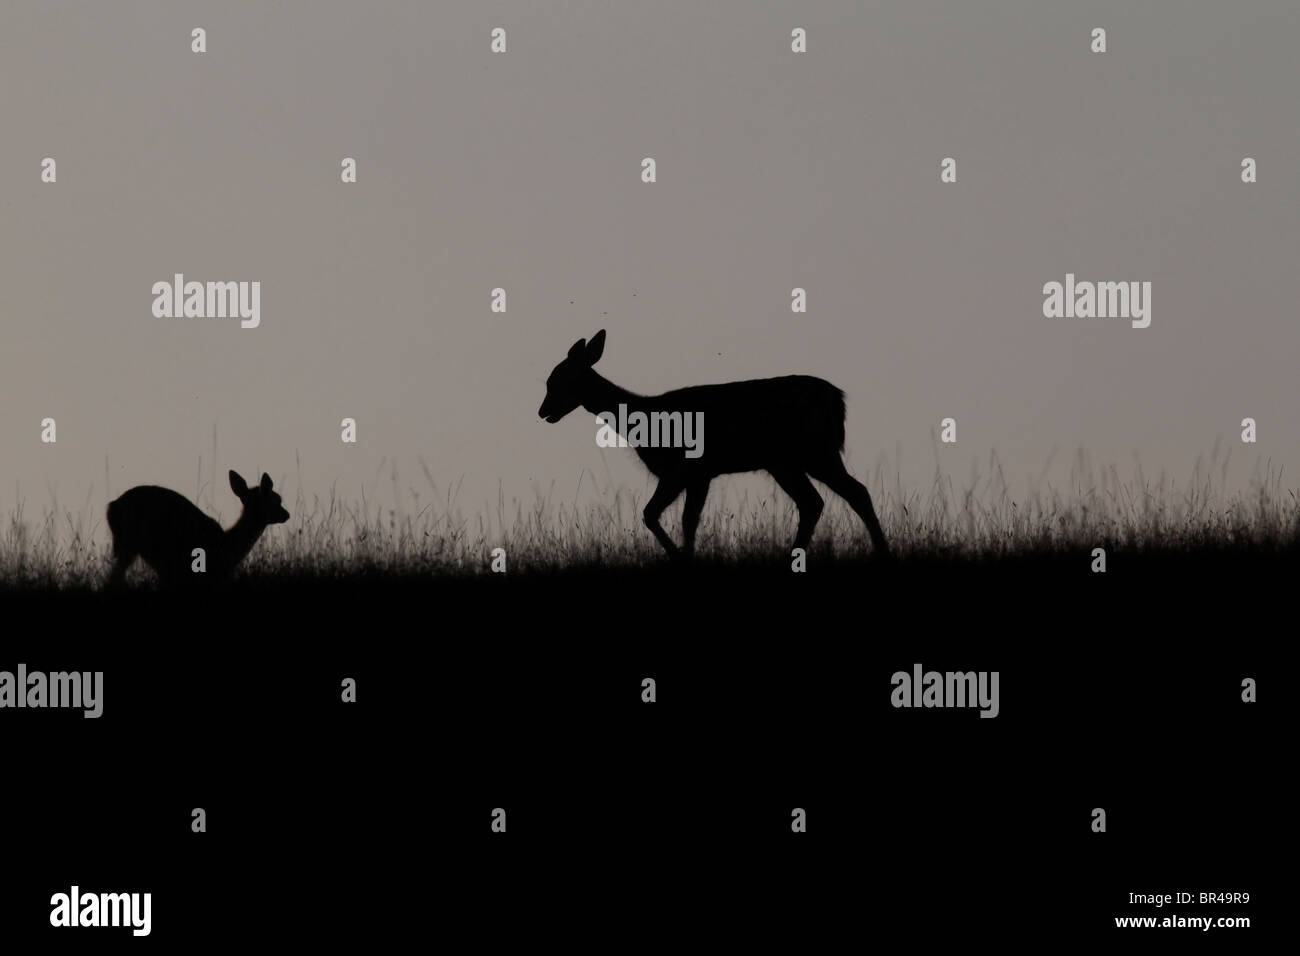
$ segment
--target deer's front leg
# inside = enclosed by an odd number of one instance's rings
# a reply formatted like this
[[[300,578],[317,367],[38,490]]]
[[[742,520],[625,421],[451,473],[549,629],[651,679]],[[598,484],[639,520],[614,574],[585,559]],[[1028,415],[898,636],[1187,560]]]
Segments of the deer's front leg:
[[[665,477],[660,479],[655,491],[647,503],[643,512],[644,522],[671,557],[678,557],[679,549],[666,533],[660,524],[659,519],[662,513],[681,493],[685,484],[676,478]]]

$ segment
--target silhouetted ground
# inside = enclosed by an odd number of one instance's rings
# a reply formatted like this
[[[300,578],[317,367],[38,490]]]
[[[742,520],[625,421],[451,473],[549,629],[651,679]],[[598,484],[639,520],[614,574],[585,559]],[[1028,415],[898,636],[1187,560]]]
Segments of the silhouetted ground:
[[[511,600],[563,600],[579,594],[585,603],[608,597],[601,616],[623,605],[635,612],[641,599],[663,608],[666,601],[692,601],[697,614],[749,615],[752,605],[722,605],[721,597],[742,594],[770,599],[812,597],[831,605],[860,606],[865,618],[888,610],[908,614],[908,598],[923,598],[925,611],[937,614],[946,596],[1016,597],[1008,607],[1036,605],[1043,598],[1073,596],[1077,601],[1100,602],[1144,597],[1160,601],[1171,615],[1189,600],[1206,599],[1219,589],[1241,588],[1239,608],[1249,599],[1265,600],[1269,587],[1291,586],[1300,567],[1300,546],[1215,546],[1127,549],[1107,544],[1104,573],[1091,570],[1095,559],[1088,549],[1007,552],[993,555],[909,554],[896,560],[835,556],[813,547],[804,572],[792,571],[790,557],[777,553],[723,559],[706,556],[689,563],[662,560],[606,565],[594,560],[557,567],[530,565],[528,570],[499,573],[438,568],[431,571],[376,566],[245,573],[226,583],[169,594],[158,589],[150,573],[137,567],[131,588],[116,593],[89,586],[66,586],[47,580],[0,584],[0,594],[7,600],[38,601],[52,610],[106,614],[174,603],[206,605],[203,615],[251,611],[328,620],[401,611],[430,612],[527,613],[527,606],[512,607]],[[654,626],[637,613],[623,626]],[[787,610],[800,614],[800,604]]]
[[[20,912],[41,909],[74,870],[84,886],[155,888],[155,913],[221,939],[288,912],[320,912],[317,874],[329,872],[333,938],[398,941],[393,899],[420,898],[436,884],[439,929],[488,933],[496,917],[569,926],[593,919],[629,932],[658,913],[700,910],[748,929],[773,918],[818,952],[850,933],[903,932],[1028,941],[1045,932],[1115,941],[1114,916],[1147,914],[1127,904],[1129,892],[1251,890],[1258,902],[1209,912],[1263,918],[1264,875],[1281,862],[1271,831],[1282,788],[1279,718],[1300,556],[1295,549],[1205,548],[1128,552],[1113,545],[1099,574],[1087,549],[978,559],[911,555],[891,564],[813,554],[803,575],[778,556],[759,560],[455,574],[247,575],[216,594],[99,593],[86,589],[2,589],[6,665],[105,671],[105,719],[10,722],[8,763],[38,784],[11,815],[30,836]],[[913,668],[999,672],[1000,715],[892,707],[891,674]],[[240,922],[213,921],[210,902],[235,885],[248,902]],[[188,831],[190,807],[205,806],[216,837],[196,845]],[[489,832],[489,812],[501,806],[510,814],[506,840]],[[808,811],[806,840],[789,832],[792,807]],[[1240,701],[1244,677],[1260,681],[1260,704]],[[1093,808],[1107,809],[1108,833],[1090,832]],[[339,702],[343,679],[357,680],[357,704]],[[654,705],[641,701],[645,677],[658,684]]]

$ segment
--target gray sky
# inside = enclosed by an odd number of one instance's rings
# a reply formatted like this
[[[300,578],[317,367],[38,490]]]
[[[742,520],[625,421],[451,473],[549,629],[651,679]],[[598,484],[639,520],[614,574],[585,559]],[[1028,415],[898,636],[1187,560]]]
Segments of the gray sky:
[[[473,512],[498,493],[531,501],[533,484],[570,490],[587,467],[643,491],[647,480],[630,450],[599,449],[585,412],[552,426],[536,419],[546,376],[576,338],[609,329],[600,372],[635,392],[790,373],[822,375],[847,391],[849,465],[861,477],[901,447],[903,482],[927,483],[935,467],[931,434],[945,415],[958,419],[958,443],[940,452],[959,481],[996,450],[1009,477],[1037,475],[1055,447],[1058,479],[1078,446],[1127,475],[1135,458],[1182,481],[1217,438],[1233,446],[1232,484],[1243,485],[1258,458],[1300,473],[1300,327],[1291,288],[1300,258],[1300,117],[1296,57],[1300,9],[1292,0],[1059,3],[795,2],[66,2],[9,0],[0,6],[0,448],[0,514],[15,503],[103,506],[106,456],[114,495],[137,483],[166,484],[193,496],[200,456],[206,481],[215,425],[219,471],[268,472],[312,493],[383,497],[396,460],[402,484],[421,485],[420,456],[443,486],[464,478],[459,506]],[[261,281],[261,324],[153,317],[151,286],[178,271],[189,279]],[[1152,282],[1152,324],[1042,317],[1042,285],[1070,272],[1082,280]],[[1258,419],[1259,445],[1239,443],[1242,417]],[[358,419],[359,444],[339,442],[342,417]],[[342,157],[358,159],[358,184],[339,183]],[[793,286],[808,289],[809,313],[790,313]],[[237,507],[223,480],[214,501],[228,519]],[[940,184],[939,161],[956,157],[958,183]],[[791,28],[808,30],[809,53],[790,53]],[[57,419],[57,445],[39,443],[39,421]],[[1094,26],[1108,29],[1108,53],[1088,52]],[[1240,183],[1242,157],[1258,160],[1259,183]],[[508,30],[508,53],[488,52],[494,26]],[[57,185],[39,182],[43,157],[57,159]],[[655,157],[659,182],[640,183],[640,160]],[[508,313],[489,312],[493,287],[507,289]],[[192,27],[207,29],[207,53],[190,53]]]

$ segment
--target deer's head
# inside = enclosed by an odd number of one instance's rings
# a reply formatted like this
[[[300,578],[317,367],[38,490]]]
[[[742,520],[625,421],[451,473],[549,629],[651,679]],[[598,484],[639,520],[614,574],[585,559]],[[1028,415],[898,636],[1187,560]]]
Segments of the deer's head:
[[[538,414],[551,424],[557,422],[582,404],[584,394],[592,373],[592,366],[602,357],[605,340],[605,330],[601,329],[589,342],[580,338],[570,349],[566,358],[556,366],[547,380],[547,392]]]
[[[239,474],[232,470],[229,473],[230,486],[243,505],[245,513],[252,520],[261,525],[285,523],[291,515],[283,508],[280,495],[272,489],[272,481],[268,474],[263,474],[259,485],[251,488]]]

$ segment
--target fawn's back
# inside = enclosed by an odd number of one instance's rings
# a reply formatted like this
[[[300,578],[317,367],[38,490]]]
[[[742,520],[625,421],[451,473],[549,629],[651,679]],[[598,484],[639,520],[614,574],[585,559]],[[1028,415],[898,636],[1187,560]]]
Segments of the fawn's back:
[[[207,515],[181,494],[160,486],[138,486],[127,491],[109,505],[107,517],[113,535],[115,552],[139,555],[154,568],[188,567],[193,548],[203,548],[209,556],[215,556],[220,552],[223,530],[219,523]]]

